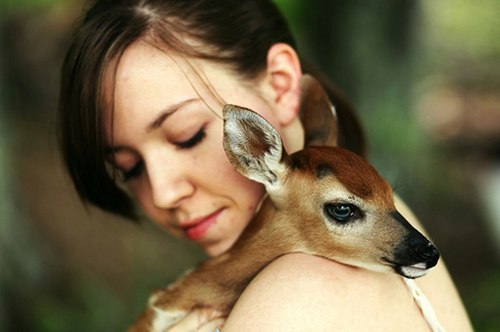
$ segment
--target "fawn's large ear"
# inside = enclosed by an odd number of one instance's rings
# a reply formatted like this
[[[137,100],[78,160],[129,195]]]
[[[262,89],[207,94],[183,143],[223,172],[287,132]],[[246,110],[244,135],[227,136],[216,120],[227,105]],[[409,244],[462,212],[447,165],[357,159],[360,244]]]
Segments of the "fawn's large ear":
[[[272,192],[275,189],[279,188],[284,175],[288,169],[284,160],[288,157],[283,146],[281,138],[277,130],[260,115],[248,109],[232,105],[225,105],[223,109],[224,123],[224,133],[223,144],[227,157],[236,170],[248,178],[261,183],[265,185],[268,192]]]
[[[301,90],[299,115],[305,131],[305,138],[304,147],[314,146],[337,146],[338,131],[337,120],[335,109],[331,103],[326,92],[318,81],[310,75],[303,75],[301,79]]]

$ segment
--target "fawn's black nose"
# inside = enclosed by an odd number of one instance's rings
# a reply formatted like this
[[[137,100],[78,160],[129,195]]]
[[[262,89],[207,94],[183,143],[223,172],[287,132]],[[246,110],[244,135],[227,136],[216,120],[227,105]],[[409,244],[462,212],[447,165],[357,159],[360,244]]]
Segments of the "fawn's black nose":
[[[438,251],[433,244],[423,237],[421,236],[413,236],[408,239],[408,241],[411,246],[421,259],[422,258],[427,264],[427,269],[436,265],[440,256]]]

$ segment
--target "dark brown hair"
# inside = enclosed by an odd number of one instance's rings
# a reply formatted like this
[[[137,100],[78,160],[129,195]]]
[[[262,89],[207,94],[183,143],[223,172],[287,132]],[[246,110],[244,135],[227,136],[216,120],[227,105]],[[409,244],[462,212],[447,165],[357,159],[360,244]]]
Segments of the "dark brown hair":
[[[154,44],[162,44],[169,49],[184,55],[219,62],[227,65],[244,78],[253,79],[266,68],[267,52],[274,43],[286,43],[295,48],[295,42],[285,20],[273,2],[268,0],[98,0],[88,12],[76,33],[63,64],[59,108],[59,140],[64,161],[80,198],[103,209],[132,219],[136,218],[134,205],[130,197],[119,187],[106,165],[106,156],[103,121],[104,107],[103,88],[104,72],[112,60],[119,57],[130,44],[140,39],[144,39]],[[337,109],[341,131],[339,144],[359,154],[364,155],[364,140],[359,124],[349,104],[323,79],[313,72],[323,83]],[[204,47],[189,46],[182,40],[186,37],[198,42]],[[312,71],[303,64],[304,73]]]

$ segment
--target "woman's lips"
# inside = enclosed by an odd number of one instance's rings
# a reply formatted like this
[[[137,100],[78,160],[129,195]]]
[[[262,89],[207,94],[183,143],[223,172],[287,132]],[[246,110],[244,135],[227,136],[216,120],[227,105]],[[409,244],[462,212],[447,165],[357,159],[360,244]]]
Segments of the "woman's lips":
[[[223,209],[221,209],[205,217],[195,219],[181,226],[189,239],[195,241],[200,239],[206,234],[208,230],[217,220],[218,216],[222,213]]]

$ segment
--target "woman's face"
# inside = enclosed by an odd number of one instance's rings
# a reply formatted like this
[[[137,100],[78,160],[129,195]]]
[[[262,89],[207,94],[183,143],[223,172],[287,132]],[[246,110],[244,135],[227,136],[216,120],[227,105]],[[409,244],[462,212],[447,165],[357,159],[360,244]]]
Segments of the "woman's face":
[[[125,180],[148,216],[161,226],[176,235],[197,243],[211,256],[219,255],[231,247],[252,217],[264,193],[263,186],[244,177],[235,170],[227,159],[222,146],[223,121],[209,110],[186,77],[186,73],[204,99],[219,115],[222,108],[192,74],[192,70],[179,57],[170,56],[143,42],[137,42],[128,47],[119,62],[115,76],[114,97],[111,84],[107,84],[105,91],[109,106],[114,99],[114,116],[111,124],[111,110],[107,115],[106,128],[113,128],[107,134],[107,142],[114,155],[115,166],[123,172]],[[280,127],[272,105],[260,93],[258,82],[251,87],[243,84],[223,66],[200,60],[191,59],[190,63],[208,78],[211,84],[226,102],[250,108],[261,114],[280,131]],[[108,70],[108,83],[112,72]]]

